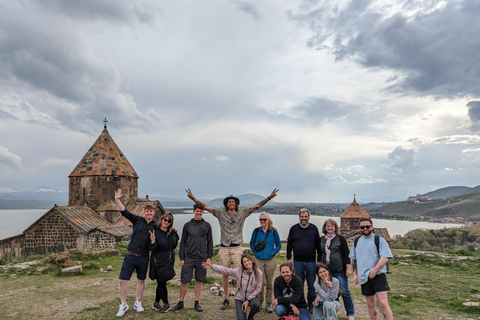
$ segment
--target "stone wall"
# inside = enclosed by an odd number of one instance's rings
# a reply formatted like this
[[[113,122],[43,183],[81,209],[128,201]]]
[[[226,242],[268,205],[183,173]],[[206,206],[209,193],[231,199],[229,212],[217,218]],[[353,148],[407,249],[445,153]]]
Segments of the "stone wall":
[[[23,233],[19,235],[7,238],[0,240],[0,258],[6,260],[10,259],[14,257],[20,257],[24,256],[24,242],[25,238]]]
[[[59,213],[53,211],[25,232],[25,241],[24,248],[26,256],[37,254],[47,254],[57,252],[62,252],[71,249],[77,248],[77,239],[83,235],[67,223]]]
[[[138,194],[138,178],[123,177],[115,176],[86,176],[82,177],[69,177],[69,206],[82,206],[86,205],[93,210],[114,200],[114,194],[116,189],[121,188],[124,195],[122,199],[123,203],[126,203],[137,198]]]
[[[84,248],[78,248],[81,250],[101,249],[104,248],[113,248],[118,243],[122,241],[121,236],[117,239],[113,236],[109,234],[100,231],[96,231],[90,233],[84,237]]]

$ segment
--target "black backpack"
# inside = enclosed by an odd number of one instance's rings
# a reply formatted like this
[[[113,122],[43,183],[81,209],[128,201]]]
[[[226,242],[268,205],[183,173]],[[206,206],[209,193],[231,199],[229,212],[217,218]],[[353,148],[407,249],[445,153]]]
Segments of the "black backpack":
[[[380,236],[376,234],[374,234],[374,240],[377,250],[377,252],[380,256],[379,250]],[[359,237],[355,238],[353,246],[356,247],[356,246],[358,242],[359,238],[363,237],[361,236],[357,236]],[[387,269],[387,273],[389,270],[389,260],[386,265]]]

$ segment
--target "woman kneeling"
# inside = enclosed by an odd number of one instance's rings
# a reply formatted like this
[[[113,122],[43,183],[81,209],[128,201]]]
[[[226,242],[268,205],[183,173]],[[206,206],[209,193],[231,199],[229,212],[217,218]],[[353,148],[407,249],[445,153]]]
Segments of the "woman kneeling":
[[[337,300],[339,295],[339,281],[335,278],[331,277],[328,267],[322,263],[317,263],[316,270],[318,278],[314,285],[316,297],[313,303],[314,307],[314,313],[313,311],[314,320],[338,320],[337,316],[337,312],[340,306]]]

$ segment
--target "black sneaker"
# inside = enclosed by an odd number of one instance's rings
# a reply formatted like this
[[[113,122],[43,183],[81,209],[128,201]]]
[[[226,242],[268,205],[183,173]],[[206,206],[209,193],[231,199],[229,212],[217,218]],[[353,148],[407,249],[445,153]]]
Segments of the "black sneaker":
[[[169,311],[170,307],[171,306],[167,303],[165,303],[163,307],[160,311],[160,312],[165,313],[168,311]]]
[[[184,306],[183,302],[180,302],[172,308],[170,308],[170,311],[176,311],[180,310],[184,308]]]
[[[200,306],[198,302],[195,302],[194,307],[197,312],[202,312],[204,310],[203,307]]]
[[[159,302],[155,301],[153,305],[153,309],[157,311],[161,311],[162,308]]]
[[[220,308],[220,310],[224,310],[228,307],[229,303],[229,299],[224,299],[224,300]]]

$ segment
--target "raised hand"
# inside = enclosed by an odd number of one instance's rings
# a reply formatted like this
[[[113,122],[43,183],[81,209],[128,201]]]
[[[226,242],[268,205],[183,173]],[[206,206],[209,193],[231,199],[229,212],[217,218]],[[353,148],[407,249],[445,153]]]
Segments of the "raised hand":
[[[277,191],[278,193],[279,189],[275,188],[272,192],[269,197],[271,199],[277,196]]]
[[[153,245],[155,242],[155,238],[156,240],[155,235],[155,231],[149,230],[151,242]]]

